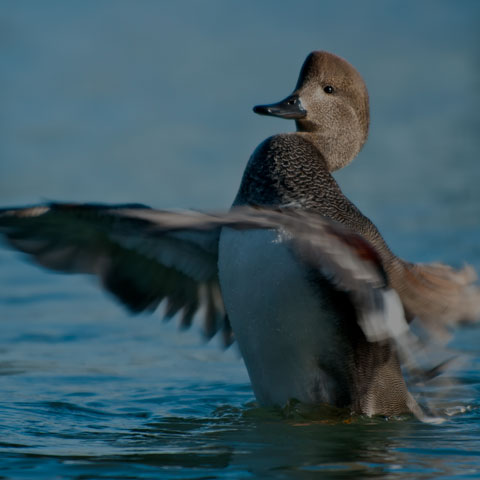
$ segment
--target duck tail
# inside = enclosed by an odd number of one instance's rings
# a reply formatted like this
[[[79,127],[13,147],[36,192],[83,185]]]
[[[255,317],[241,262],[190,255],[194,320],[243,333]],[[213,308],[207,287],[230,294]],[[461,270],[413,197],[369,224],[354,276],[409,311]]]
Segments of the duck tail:
[[[425,329],[436,336],[447,334],[450,327],[460,324],[474,323],[480,320],[480,286],[475,284],[477,276],[473,268],[467,265],[458,270],[446,265],[437,263],[429,264],[413,264],[402,262],[401,275],[392,277],[392,284],[399,294],[409,319],[417,318]]]

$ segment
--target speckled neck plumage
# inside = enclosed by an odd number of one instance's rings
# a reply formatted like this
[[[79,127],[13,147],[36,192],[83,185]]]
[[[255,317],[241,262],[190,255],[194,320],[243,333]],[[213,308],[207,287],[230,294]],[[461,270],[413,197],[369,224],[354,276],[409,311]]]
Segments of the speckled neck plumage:
[[[328,169],[321,151],[301,133],[279,134],[267,139],[258,146],[248,162],[234,205],[296,205],[327,217],[344,224],[352,230],[362,235],[375,246],[383,261],[386,272],[393,271],[398,260],[389,249],[374,224],[358,210],[350,200],[346,198]]]

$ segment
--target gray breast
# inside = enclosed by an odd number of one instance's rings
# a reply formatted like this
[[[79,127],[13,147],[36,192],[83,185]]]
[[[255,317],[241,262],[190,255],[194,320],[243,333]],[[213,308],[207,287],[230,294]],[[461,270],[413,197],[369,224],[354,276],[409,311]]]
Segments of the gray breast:
[[[328,403],[368,414],[382,413],[391,414],[407,411],[408,394],[400,369],[398,360],[390,345],[367,342],[357,323],[354,307],[346,294],[337,290],[320,272],[312,272],[297,259],[276,233],[255,231],[243,232],[224,229],[221,234],[219,253],[219,273],[224,301],[258,401],[265,405],[283,405],[292,398],[308,403]],[[235,204],[278,205],[295,203],[334,219],[350,215],[355,220],[361,214],[343,195],[328,171],[320,152],[309,142],[297,134],[283,134],[266,139],[254,152],[246,169]]]

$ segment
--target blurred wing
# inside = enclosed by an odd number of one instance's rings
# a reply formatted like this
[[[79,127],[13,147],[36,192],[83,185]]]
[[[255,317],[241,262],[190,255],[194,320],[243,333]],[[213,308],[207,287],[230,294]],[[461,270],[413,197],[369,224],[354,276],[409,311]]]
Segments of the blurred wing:
[[[196,312],[203,309],[205,335],[209,338],[222,328],[226,345],[232,342],[232,334],[223,304],[218,283],[217,264],[219,229],[215,227],[203,230],[166,232],[161,235],[152,235],[150,222],[137,218],[133,215],[118,215],[119,211],[127,207],[132,213],[149,208],[138,205],[129,205],[113,207],[94,205],[51,204],[46,206],[0,210],[0,233],[4,234],[11,245],[22,252],[32,255],[36,262],[43,266],[60,272],[93,274],[99,277],[103,286],[127,307],[132,312],[153,311],[162,300],[166,300],[166,316],[171,317],[181,310],[181,326],[189,327]],[[166,217],[171,218],[182,214],[170,213]]]
[[[412,264],[401,261],[392,279],[392,284],[399,292],[403,304],[408,315],[413,319],[417,319],[420,326],[428,335],[444,343],[449,340],[452,327],[460,324],[477,323],[480,318],[480,289],[476,283],[477,277],[476,273],[472,267],[468,266],[458,270],[446,265],[438,263],[428,264]]]
[[[206,335],[211,337],[222,325],[227,339],[231,342],[231,332],[222,302],[217,271],[218,240],[221,227],[240,229],[276,229],[282,241],[287,242],[296,256],[310,268],[318,270],[338,289],[347,293],[357,313],[357,320],[368,341],[392,341],[406,351],[407,344],[400,345],[410,333],[397,292],[390,288],[379,256],[374,248],[361,236],[322,216],[297,209],[273,209],[250,207],[236,207],[228,213],[212,214],[190,211],[177,212],[156,210],[137,205],[123,205],[117,206],[52,204],[38,207],[0,210],[0,229],[15,248],[32,255],[39,264],[58,271],[91,273],[99,276],[104,286],[133,311],[153,310],[162,299],[167,299],[167,316],[182,310],[183,325],[189,326],[195,312],[201,307],[205,308]],[[436,277],[418,288],[416,282],[409,282],[409,291],[415,290],[415,309],[421,322],[428,323],[431,318],[421,308],[429,312],[432,308],[432,297],[425,294],[440,286],[444,292],[448,292],[450,277],[443,275],[438,282]],[[479,290],[466,281],[456,283],[455,296],[457,300],[472,290]],[[398,292],[405,306],[409,307],[403,286]],[[451,272],[437,267],[436,272]]]
[[[155,210],[139,205],[106,206],[102,205],[52,204],[44,206],[0,210],[0,229],[13,247],[32,256],[37,263],[53,270],[71,273],[85,273],[97,275],[106,289],[112,293],[133,312],[153,311],[163,299],[167,300],[166,316],[171,316],[182,309],[182,325],[189,326],[195,313],[204,306],[206,336],[211,337],[222,325],[228,342],[232,339],[222,300],[218,280],[217,264],[219,231],[223,227],[242,229],[277,229],[283,240],[289,243],[296,256],[309,267],[318,270],[339,289],[348,293],[357,312],[358,320],[368,339],[372,341],[384,340],[405,329],[402,310],[393,291],[388,289],[380,260],[375,250],[360,236],[321,216],[294,209],[277,210],[251,207],[238,207],[227,213],[215,215],[191,211],[176,212]]]

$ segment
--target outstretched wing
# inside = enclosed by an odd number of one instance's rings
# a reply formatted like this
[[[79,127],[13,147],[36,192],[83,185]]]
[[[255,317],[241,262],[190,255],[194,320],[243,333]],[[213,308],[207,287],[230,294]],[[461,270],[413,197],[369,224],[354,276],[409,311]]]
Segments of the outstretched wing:
[[[324,217],[294,209],[278,210],[248,207],[238,207],[227,213],[217,215],[191,211],[161,211],[138,205],[52,204],[43,206],[0,210],[0,230],[12,246],[32,256],[37,263],[53,270],[71,273],[85,273],[97,275],[106,289],[112,293],[133,312],[153,311],[163,299],[167,300],[166,316],[171,316],[182,310],[182,326],[188,327],[197,311],[204,309],[205,334],[210,337],[222,327],[227,343],[233,339],[222,301],[218,279],[217,264],[219,232],[222,227],[241,229],[278,229],[302,262],[320,271],[340,289],[349,293],[357,310],[364,329],[373,341],[389,337],[383,318],[386,307],[386,280],[377,253],[363,238]]]
[[[150,222],[137,217],[137,211],[148,211],[147,207],[136,205],[105,206],[101,205],[50,204],[43,206],[0,210],[0,230],[14,248],[31,255],[40,265],[59,272],[94,274],[99,278],[103,286],[132,312],[153,311],[162,300],[166,300],[166,316],[171,317],[181,310],[181,325],[186,328],[190,326],[196,312],[203,311],[204,333],[209,339],[221,328],[226,346],[230,344],[233,338],[222,300],[218,281],[217,264],[219,228],[193,231],[188,229],[156,235],[151,234],[152,226]],[[130,211],[131,215],[117,214],[126,208]]]
[[[102,205],[49,204],[45,206],[0,210],[0,230],[14,247],[33,256],[38,263],[52,269],[65,272],[83,272],[97,275],[105,287],[134,312],[154,309],[163,299],[167,299],[167,317],[182,310],[182,325],[189,326],[195,313],[203,306],[206,332],[208,338],[222,327],[228,343],[232,336],[221,297],[217,271],[218,239],[221,228],[250,229],[276,229],[303,263],[321,272],[340,290],[347,292],[357,312],[359,323],[368,339],[374,341],[397,337],[408,330],[397,295],[390,289],[378,253],[363,237],[337,223],[317,214],[296,209],[274,209],[250,207],[237,207],[227,213],[212,214],[190,211],[160,211],[137,205],[106,206]],[[479,289],[467,281],[453,289],[449,277],[441,282],[430,282],[415,290],[416,302],[413,309],[404,298],[404,287],[398,293],[409,311],[413,311],[425,325],[432,324],[429,313],[435,305],[431,298],[440,288],[454,295],[457,305],[464,298],[473,299],[472,312],[480,308]],[[466,316],[453,309],[443,310],[444,318],[434,329],[461,322]],[[411,281],[410,290],[416,285]]]

